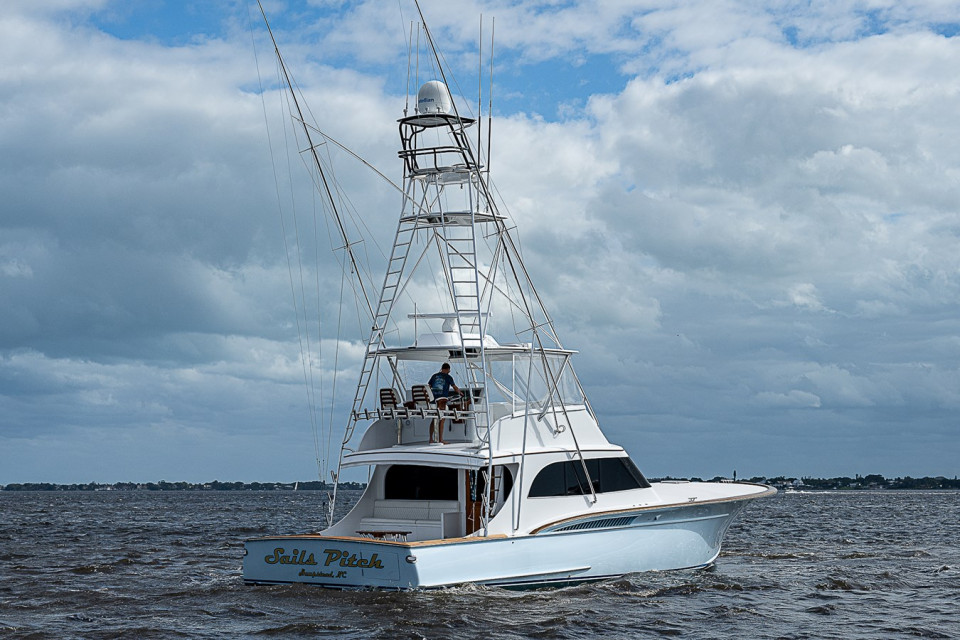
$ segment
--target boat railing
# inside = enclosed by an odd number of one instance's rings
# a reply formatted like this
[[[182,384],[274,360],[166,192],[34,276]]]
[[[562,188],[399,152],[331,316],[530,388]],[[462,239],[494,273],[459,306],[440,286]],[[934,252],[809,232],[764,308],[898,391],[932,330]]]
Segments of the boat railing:
[[[449,146],[441,146],[405,149],[398,152],[399,157],[404,160],[409,175],[416,176],[424,176],[450,173],[469,174],[477,169],[463,163],[463,152],[461,148],[451,145]],[[451,156],[455,158],[456,162],[450,162]]]
[[[369,421],[417,418],[436,418],[451,419],[459,421],[477,417],[477,412],[473,410],[460,410],[455,408],[445,409],[440,409],[436,407],[424,407],[406,408],[402,407],[393,409],[364,409],[353,412],[352,417],[354,421]]]

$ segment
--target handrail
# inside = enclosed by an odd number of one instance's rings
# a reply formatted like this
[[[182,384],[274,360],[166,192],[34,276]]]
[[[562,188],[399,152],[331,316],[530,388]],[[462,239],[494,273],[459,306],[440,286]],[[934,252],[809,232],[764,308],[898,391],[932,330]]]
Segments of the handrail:
[[[463,158],[463,149],[456,146],[435,146],[437,147],[408,148],[398,151],[398,157],[404,161],[408,172],[414,175],[426,171],[417,163],[418,159],[432,157],[432,169],[436,172],[455,170],[439,162],[443,155],[454,155]],[[453,165],[463,173],[480,173],[480,167],[470,163],[465,163],[458,165]]]
[[[409,408],[404,407],[395,409],[365,409],[351,413],[351,417],[354,421],[369,420],[415,418],[451,418],[455,420],[462,420],[476,417],[480,413],[473,410],[466,410],[448,409],[440,410],[436,408],[421,407]]]

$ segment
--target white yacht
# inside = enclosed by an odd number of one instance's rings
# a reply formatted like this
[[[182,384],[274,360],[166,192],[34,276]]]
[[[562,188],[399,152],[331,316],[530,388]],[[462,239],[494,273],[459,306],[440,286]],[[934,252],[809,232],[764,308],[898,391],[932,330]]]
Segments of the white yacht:
[[[767,486],[746,483],[648,482],[623,448],[608,441],[573,367],[575,351],[564,346],[523,261],[513,222],[495,196],[479,145],[478,121],[461,114],[442,77],[420,87],[415,111],[399,120],[403,202],[379,293],[361,301],[370,322],[356,390],[346,423],[336,480],[347,467],[366,467],[370,483],[348,515],[333,523],[334,494],[327,528],[319,532],[246,540],[242,577],[249,584],[305,583],[332,588],[428,589],[465,583],[508,586],[563,585],[611,578],[635,572],[703,567],[717,559],[725,532],[747,501],[776,493]],[[427,382],[447,362],[462,398],[436,398]]]

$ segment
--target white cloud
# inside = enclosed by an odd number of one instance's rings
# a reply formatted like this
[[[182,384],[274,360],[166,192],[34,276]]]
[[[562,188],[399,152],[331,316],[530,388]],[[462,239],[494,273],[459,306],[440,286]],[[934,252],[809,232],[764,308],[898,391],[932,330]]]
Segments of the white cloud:
[[[817,395],[807,392],[794,389],[786,393],[765,392],[757,393],[756,398],[757,402],[764,405],[781,408],[819,408],[821,405],[821,400]]]
[[[825,311],[826,309],[820,299],[815,286],[810,283],[800,283],[789,288],[788,295],[789,303],[803,309],[814,311]]]
[[[532,107],[501,115],[494,124],[493,177],[518,225],[524,254],[567,347],[582,349],[580,372],[604,421],[650,473],[713,475],[722,435],[767,444],[750,462],[757,473],[851,473],[845,457],[825,458],[823,452],[885,428],[895,449],[901,433],[923,430],[937,450],[883,473],[949,473],[960,451],[951,431],[958,400],[960,226],[959,82],[960,42],[932,30],[953,20],[960,2],[777,3],[759,11],[740,2],[519,3],[505,1],[426,7],[436,35],[460,69],[474,69],[477,22],[464,15],[495,15],[501,68],[495,93],[521,98],[546,83],[566,105],[559,120],[544,119]],[[20,5],[0,16],[1,187],[5,200],[0,213],[0,407],[8,418],[0,437],[15,435],[27,461],[31,432],[78,440],[91,433],[101,442],[124,427],[167,451],[185,442],[205,447],[235,427],[243,434],[229,444],[231,460],[244,461],[245,438],[296,438],[306,425],[296,324],[277,214],[276,188],[269,159],[255,67],[246,32],[188,39],[178,46],[107,36],[92,19],[107,3],[66,2]],[[379,3],[331,4],[329,18],[286,31],[288,62],[323,128],[395,176],[396,122],[403,106],[401,73],[378,64],[400,62],[407,26]],[[384,188],[362,188],[353,160],[337,167],[357,213],[352,219],[389,243],[397,197]],[[588,64],[625,73],[600,94],[580,94],[581,82],[525,77],[525,70]],[[339,269],[328,259],[304,271],[306,305],[336,316]],[[314,231],[313,198],[299,183],[294,190],[303,255],[332,244],[321,221]],[[360,343],[342,344],[341,369],[356,367]],[[270,115],[271,144],[297,146]],[[283,197],[288,248],[296,246],[290,201]],[[777,458],[785,433],[795,439],[795,459]],[[862,446],[866,464],[896,457]],[[378,281],[377,249],[365,243]],[[278,97],[265,93],[271,114]],[[774,458],[792,468],[764,466]]]

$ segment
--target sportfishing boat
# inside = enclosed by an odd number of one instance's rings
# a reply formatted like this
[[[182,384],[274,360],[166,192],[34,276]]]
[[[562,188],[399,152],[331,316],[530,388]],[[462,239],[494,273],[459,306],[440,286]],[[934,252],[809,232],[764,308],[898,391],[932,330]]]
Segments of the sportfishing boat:
[[[740,482],[649,482],[622,447],[608,441],[572,363],[576,352],[564,345],[524,262],[512,219],[494,191],[479,132],[483,118],[466,116],[451,95],[437,55],[438,78],[420,86],[414,111],[399,118],[402,204],[378,294],[370,295],[363,285],[356,288],[369,325],[356,388],[348,416],[333,485],[345,469],[366,467],[369,483],[350,511],[335,523],[336,489],[329,503],[328,526],[320,532],[247,539],[242,574],[248,584],[306,583],[331,588],[415,589],[471,583],[505,586],[562,585],[607,579],[635,572],[703,567],[715,561],[730,523],[749,501],[777,492],[766,486]],[[352,237],[342,237],[345,266],[355,274]],[[310,140],[322,193],[329,193],[328,179]],[[281,58],[279,67],[289,86],[298,121],[298,99]],[[318,131],[304,124],[302,134],[316,136]]]

